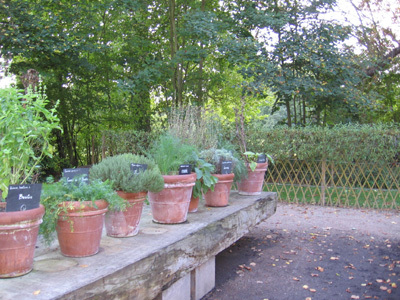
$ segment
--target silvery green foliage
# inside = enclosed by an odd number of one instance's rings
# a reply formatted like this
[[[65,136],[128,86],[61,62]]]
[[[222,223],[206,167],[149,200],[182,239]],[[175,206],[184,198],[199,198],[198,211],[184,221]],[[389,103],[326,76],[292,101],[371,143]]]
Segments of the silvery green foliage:
[[[133,193],[150,191],[153,192],[158,192],[162,190],[164,186],[164,182],[160,170],[153,160],[141,155],[127,153],[109,157],[92,167],[90,171],[90,179],[99,179],[103,181],[110,180],[115,191],[116,190],[121,190],[125,192]],[[144,164],[148,165],[146,171],[133,174],[131,167],[131,163]]]

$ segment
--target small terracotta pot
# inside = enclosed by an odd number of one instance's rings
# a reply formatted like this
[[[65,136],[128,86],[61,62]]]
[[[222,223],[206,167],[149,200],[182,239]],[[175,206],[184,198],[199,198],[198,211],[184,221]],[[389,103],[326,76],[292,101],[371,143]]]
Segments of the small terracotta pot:
[[[238,191],[240,195],[257,195],[261,194],[262,189],[264,181],[264,176],[268,166],[268,162],[264,163],[258,163],[256,168],[253,172],[249,167],[248,170],[248,178],[241,180],[238,184]]]
[[[194,198],[192,195],[191,197],[189,207],[189,208],[188,212],[191,213],[197,212],[199,203],[199,198],[201,197]]]
[[[229,174],[211,174],[219,179],[214,188],[214,191],[208,190],[206,194],[204,195],[205,201],[206,206],[217,207],[223,207],[228,205],[229,198],[232,185],[234,177],[233,173]]]
[[[61,206],[69,207],[67,213],[63,212],[60,213],[57,224],[57,233],[61,252],[64,256],[73,257],[81,257],[90,256],[96,254],[99,250],[103,226],[104,224],[104,216],[107,211],[108,204],[104,199],[95,201],[97,208],[93,206],[92,201],[85,201],[81,202],[77,201],[60,203]]]
[[[113,237],[129,237],[134,236],[138,233],[139,229],[139,224],[141,217],[143,206],[144,201],[147,195],[147,192],[132,193],[128,193],[121,191],[116,191],[121,198],[125,199],[128,203],[126,210],[122,211],[108,211],[105,216],[105,224],[107,235]]]
[[[34,253],[40,224],[42,223],[42,218],[45,212],[44,206],[40,204],[39,208],[32,209],[24,211],[10,212],[0,212],[0,278],[16,277],[26,274],[32,270],[33,265]],[[5,201],[0,206],[5,208]]]
[[[171,224],[182,223],[186,221],[192,191],[196,178],[196,173],[192,173],[187,175],[163,175],[164,181],[164,189],[158,193],[149,192],[148,194],[154,222],[166,224]]]

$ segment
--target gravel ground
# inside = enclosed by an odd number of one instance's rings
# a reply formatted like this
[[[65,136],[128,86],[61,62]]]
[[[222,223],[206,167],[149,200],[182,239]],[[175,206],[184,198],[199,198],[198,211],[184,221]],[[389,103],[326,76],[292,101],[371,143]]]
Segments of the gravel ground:
[[[400,299],[400,213],[396,211],[381,211],[349,209],[326,207],[279,204],[276,214],[256,227],[248,234],[216,257],[216,288],[203,300],[232,300],[237,299],[256,300],[339,299]]]

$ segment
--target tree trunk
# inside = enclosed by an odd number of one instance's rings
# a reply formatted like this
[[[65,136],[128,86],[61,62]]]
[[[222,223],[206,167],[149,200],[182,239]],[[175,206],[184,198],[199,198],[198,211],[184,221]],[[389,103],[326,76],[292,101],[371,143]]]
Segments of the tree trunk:
[[[291,116],[290,101],[288,100],[285,101],[287,112],[287,123],[288,127],[292,127]]]
[[[170,30],[170,42],[171,60],[173,61],[175,58],[178,47],[177,42],[177,34],[176,30],[175,13],[175,0],[169,0],[169,8]],[[179,103],[178,98],[179,81],[178,77],[179,71],[179,64],[177,63],[173,63],[174,67],[173,75],[172,79],[173,91],[174,95],[173,96],[175,104],[176,106]]]

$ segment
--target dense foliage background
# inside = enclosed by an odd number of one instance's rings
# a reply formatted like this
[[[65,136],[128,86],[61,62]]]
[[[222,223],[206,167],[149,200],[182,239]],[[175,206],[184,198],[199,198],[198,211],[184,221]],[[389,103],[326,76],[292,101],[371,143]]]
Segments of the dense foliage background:
[[[205,107],[216,112],[229,140],[238,135],[235,125],[235,113],[242,112],[243,121],[248,129],[249,144],[258,149],[256,133],[258,128],[264,132],[278,124],[294,127],[310,125],[329,127],[341,123],[395,123],[400,121],[399,53],[400,47],[396,34],[392,29],[399,24],[397,15],[385,10],[382,0],[363,0],[354,4],[362,22],[355,26],[329,19],[327,15],[335,5],[335,0],[278,0],[270,1],[172,0],[164,1],[132,0],[57,0],[9,0],[0,2],[0,56],[8,66],[7,72],[17,75],[18,85],[22,88],[36,81],[27,79],[28,70],[36,70],[40,75],[52,108],[59,101],[57,109],[62,131],[55,131],[52,142],[57,149],[55,158],[44,162],[47,169],[59,172],[61,168],[96,163],[104,156],[121,152],[120,146],[106,147],[117,141],[124,141],[123,148],[141,154],[156,133],[167,127],[167,114],[173,106],[190,104]],[[362,16],[384,13],[392,20],[393,28],[386,28]],[[350,37],[356,37],[358,44],[346,44]],[[400,6],[397,0],[391,6],[394,13]],[[287,132],[280,130],[278,136],[286,136]]]

